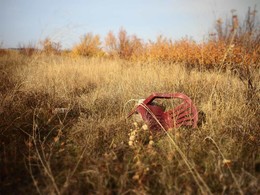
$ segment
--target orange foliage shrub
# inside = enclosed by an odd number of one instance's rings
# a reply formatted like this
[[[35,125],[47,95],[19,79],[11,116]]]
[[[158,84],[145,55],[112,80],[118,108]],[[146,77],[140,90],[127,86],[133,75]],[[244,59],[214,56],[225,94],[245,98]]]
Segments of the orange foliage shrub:
[[[118,39],[110,32],[106,38],[106,42],[108,53],[112,56],[117,56],[124,59],[145,61],[146,60],[169,62],[180,62],[185,64],[190,67],[194,67],[207,69],[220,68],[225,68],[228,66],[248,66],[259,67],[260,57],[260,45],[258,41],[246,40],[240,40],[238,35],[231,43],[229,38],[224,41],[223,37],[217,40],[213,39],[202,43],[197,43],[193,40],[185,39],[173,42],[173,41],[162,36],[159,36],[155,42],[150,41],[149,43],[145,44],[135,36],[130,37],[126,36],[126,31],[120,31]],[[250,46],[246,45],[245,43],[249,44]]]
[[[72,55],[75,56],[81,56],[96,57],[103,56],[104,53],[101,48],[101,43],[99,35],[94,35],[91,33],[87,33],[86,35],[81,38],[81,42],[79,44],[75,45],[73,49],[72,50]]]
[[[105,43],[107,48],[107,51],[110,56],[123,58],[126,59],[137,59],[142,55],[144,48],[144,46],[141,40],[136,35],[128,36],[126,31],[123,29],[121,29],[118,34],[118,37],[117,37],[110,31],[106,37],[105,39]]]
[[[232,11],[231,21],[224,24],[221,19],[217,20],[215,25],[216,33],[210,33],[209,40],[202,43],[196,43],[195,41],[188,39],[183,39],[175,42],[161,35],[157,37],[157,40],[153,42],[144,43],[136,36],[128,36],[124,29],[120,30],[117,37],[111,32],[108,33],[106,40],[107,51],[110,56],[117,56],[124,59],[144,61],[148,60],[170,62],[180,62],[185,64],[190,67],[194,67],[202,69],[211,69],[220,68],[222,69],[236,67],[244,68],[249,66],[252,67],[260,67],[260,29],[255,26],[257,26],[255,17],[256,13],[255,8],[252,13],[249,7],[246,19],[243,23],[243,25],[239,23],[238,16]]]
[[[256,10],[251,11],[250,7],[244,22],[240,23],[237,15],[232,10],[232,16],[230,21],[223,23],[221,19],[217,19],[215,26],[215,32],[211,33],[208,40],[202,43],[198,43],[190,39],[182,39],[178,41],[173,41],[161,35],[154,41],[144,42],[135,35],[128,35],[126,31],[122,27],[119,31],[117,35],[110,31],[105,38],[105,42],[103,46],[99,35],[95,35],[89,33],[82,37],[80,42],[74,46],[71,52],[72,56],[102,57],[106,54],[111,57],[116,57],[133,61],[152,61],[182,63],[191,68],[208,69],[218,69],[233,68],[246,69],[249,67],[260,67],[260,30],[256,21]],[[42,43],[44,53],[49,54],[60,54],[61,50],[61,44],[53,42],[47,37]],[[35,52],[34,47],[27,46],[21,50],[24,54],[30,55]],[[105,49],[100,48],[105,45]]]
[[[42,47],[43,47],[42,49],[43,53],[44,53],[48,55],[52,54],[56,54],[56,55],[61,53],[61,44],[58,42],[54,42],[49,38],[47,38],[41,42]]]

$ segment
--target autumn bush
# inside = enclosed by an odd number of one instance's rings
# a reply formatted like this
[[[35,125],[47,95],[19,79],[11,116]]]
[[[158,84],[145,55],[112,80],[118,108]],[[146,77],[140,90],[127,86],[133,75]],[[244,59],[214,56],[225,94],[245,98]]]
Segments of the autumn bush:
[[[109,57],[142,62],[150,61],[172,63],[180,62],[189,68],[196,68],[202,70],[226,70],[237,71],[241,75],[247,73],[252,69],[259,68],[260,34],[259,24],[255,7],[252,11],[250,7],[244,20],[240,20],[233,9],[231,17],[224,22],[220,17],[215,23],[215,30],[209,34],[208,39],[201,42],[197,42],[191,39],[185,38],[178,40],[173,40],[161,35],[154,41],[150,40],[146,42],[141,39],[136,35],[129,35],[125,29],[121,28],[116,36],[112,31],[107,34],[103,44],[99,35],[95,35],[92,33],[88,33],[81,38],[79,43],[75,44],[70,52],[72,56],[99,57]],[[61,54],[61,47],[60,43],[53,42],[50,38],[47,38],[41,42],[42,48],[42,52],[46,54]],[[34,47],[30,45],[26,47],[22,47],[21,52],[27,55],[32,55],[35,51]]]
[[[40,43],[42,47],[42,52],[47,55],[55,54],[57,55],[61,54],[61,44],[59,42],[55,42],[51,40],[51,39],[47,37],[48,38],[46,38],[42,41]]]
[[[125,59],[139,59],[140,55],[141,57],[144,50],[144,43],[135,35],[130,35],[132,36],[127,35],[127,32],[122,27],[119,32],[117,38],[111,30],[107,35],[105,39],[106,47],[106,49],[108,53],[111,57],[117,57]]]
[[[113,32],[109,32],[106,39],[107,52],[112,56],[117,56],[123,59],[142,61],[150,60],[154,61],[173,62],[181,62],[185,64],[189,67],[203,69],[236,69],[259,68],[260,34],[260,30],[257,21],[255,8],[252,12],[250,8],[244,21],[242,22],[238,20],[238,16],[233,12],[230,22],[228,19],[224,25],[221,19],[217,19],[215,27],[215,33],[210,33],[208,40],[201,43],[198,43],[191,39],[184,38],[184,39],[178,41],[174,41],[165,37],[162,35],[158,36],[156,40],[145,43],[136,36],[135,35],[129,36],[125,30],[121,29],[116,37]]]
[[[101,48],[101,43],[99,35],[93,35],[92,33],[88,33],[82,37],[80,43],[76,44],[73,48],[72,51],[72,55],[74,56],[78,56],[95,57],[100,57],[104,54]]]
[[[217,69],[221,68],[224,69],[228,68],[230,69],[238,67],[239,68],[255,67],[259,68],[260,34],[260,30],[257,26],[256,13],[254,9],[252,13],[249,8],[245,21],[243,23],[238,21],[238,16],[233,13],[231,21],[228,21],[224,26],[221,19],[216,21],[216,33],[210,34],[208,41],[204,41],[203,43],[196,43],[194,40],[186,39],[174,42],[160,35],[155,42],[150,42],[146,51],[146,57],[161,61],[182,62],[189,66],[207,69]]]

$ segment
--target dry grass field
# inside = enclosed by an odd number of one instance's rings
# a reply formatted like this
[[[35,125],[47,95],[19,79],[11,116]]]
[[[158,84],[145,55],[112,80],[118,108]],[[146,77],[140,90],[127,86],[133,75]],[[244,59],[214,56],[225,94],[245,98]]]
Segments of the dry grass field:
[[[161,36],[155,41],[146,43],[134,36],[128,35],[122,28],[116,36],[110,31],[105,40],[106,50],[100,48],[102,44],[98,35],[86,34],[79,43],[69,51],[62,51],[60,43],[54,43],[48,37],[42,43],[42,49],[34,48],[31,44],[17,51],[0,49],[0,163],[1,178],[0,194],[212,194],[260,194],[260,43],[260,30],[255,19],[256,11],[249,11],[245,22],[240,26],[236,15],[232,16],[232,25],[223,26],[220,19],[216,24],[216,34],[207,41],[200,43],[185,39],[174,42]],[[199,123],[196,129],[180,127],[167,132],[152,134],[145,124],[133,118],[126,118],[127,114],[132,110],[137,100],[147,97],[154,92],[165,93],[183,93],[189,96],[195,104],[199,112]]]
[[[259,169],[260,157],[259,149],[260,131],[259,89],[260,77],[259,71],[255,70],[251,76],[257,90],[249,96],[249,88],[238,76],[228,71],[202,71],[185,68],[182,64],[157,62],[133,62],[117,59],[95,58],[35,55],[28,57],[14,52],[0,57],[1,88],[0,121],[1,145],[1,190],[3,194],[15,193],[22,194],[34,193],[47,194],[191,194],[200,193],[204,194],[256,194],[260,192],[259,183],[260,174]],[[197,129],[182,128],[176,129],[167,134],[163,133],[154,136],[142,127],[143,123],[137,123],[132,119],[126,119],[127,114],[133,106],[133,102],[126,104],[130,99],[147,98],[152,92],[185,93],[194,101],[199,111],[204,112],[204,119]],[[136,141],[133,146],[129,146],[128,141],[133,131],[136,135]],[[58,112],[56,108],[64,108],[63,112]]]

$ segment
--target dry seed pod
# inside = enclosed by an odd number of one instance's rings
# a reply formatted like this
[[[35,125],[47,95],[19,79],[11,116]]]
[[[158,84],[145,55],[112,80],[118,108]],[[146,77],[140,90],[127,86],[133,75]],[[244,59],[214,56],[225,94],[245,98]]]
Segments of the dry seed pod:
[[[140,178],[138,174],[135,175],[131,178],[134,180],[139,180],[139,178]]]
[[[133,141],[130,141],[128,142],[129,146],[133,146]]]
[[[148,130],[148,127],[145,123],[142,127],[143,130]]]
[[[135,136],[133,135],[131,135],[129,139],[130,141],[134,141],[135,140]]]
[[[230,167],[232,162],[232,161],[227,159],[223,159],[223,161],[222,162],[224,166]]]
[[[133,123],[136,128],[138,127],[138,126],[137,122],[135,122]]]

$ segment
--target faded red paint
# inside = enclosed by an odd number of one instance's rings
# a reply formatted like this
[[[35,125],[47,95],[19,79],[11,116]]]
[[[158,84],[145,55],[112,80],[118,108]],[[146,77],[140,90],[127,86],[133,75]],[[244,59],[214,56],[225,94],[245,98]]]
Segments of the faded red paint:
[[[159,130],[163,128],[167,130],[171,128],[177,128],[183,126],[191,126],[195,129],[197,127],[198,117],[198,113],[196,108],[189,97],[181,93],[168,94],[166,93],[153,93],[133,110],[128,116],[129,117],[136,112],[140,114],[145,122],[151,130]],[[166,112],[162,106],[156,105],[152,103],[155,98],[166,99],[170,99],[177,98],[183,100],[180,104],[174,108],[167,111]]]

